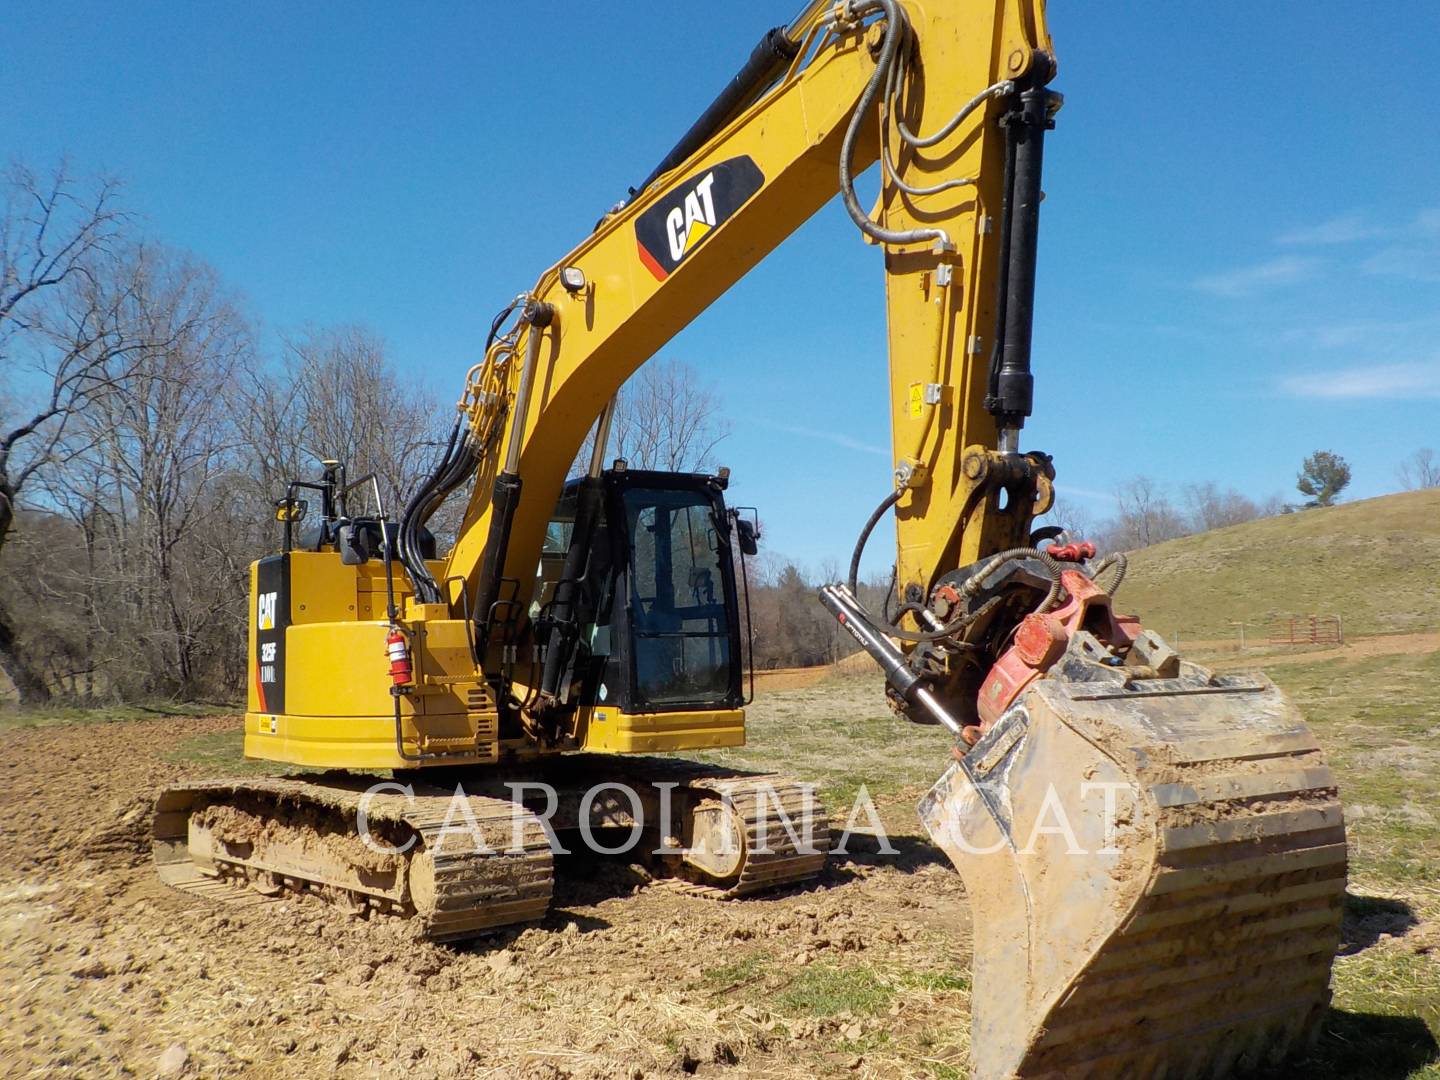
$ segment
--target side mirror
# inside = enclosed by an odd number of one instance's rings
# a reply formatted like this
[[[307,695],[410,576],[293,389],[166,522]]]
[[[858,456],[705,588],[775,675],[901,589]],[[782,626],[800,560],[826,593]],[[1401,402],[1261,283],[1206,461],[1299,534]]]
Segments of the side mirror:
[[[369,540],[362,528],[352,523],[339,526],[336,533],[335,543],[343,565],[361,565],[370,559]]]
[[[760,536],[758,526],[752,520],[736,515],[735,520],[735,525],[737,541],[742,553],[747,556],[755,556],[758,552],[758,543]]]
[[[308,509],[308,502],[302,499],[284,498],[275,502],[275,520],[283,522],[297,522],[303,520]]]

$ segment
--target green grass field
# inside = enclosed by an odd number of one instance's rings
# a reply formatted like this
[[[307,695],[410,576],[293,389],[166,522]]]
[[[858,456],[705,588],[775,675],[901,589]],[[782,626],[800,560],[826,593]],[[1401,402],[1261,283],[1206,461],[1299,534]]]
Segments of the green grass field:
[[[1351,855],[1346,954],[1337,959],[1334,977],[1336,1009],[1324,1047],[1324,1069],[1312,1075],[1331,1077],[1393,1076],[1440,1077],[1427,1036],[1440,1039],[1440,653],[1275,667],[1272,677],[1297,700],[1327,750],[1340,782]]]

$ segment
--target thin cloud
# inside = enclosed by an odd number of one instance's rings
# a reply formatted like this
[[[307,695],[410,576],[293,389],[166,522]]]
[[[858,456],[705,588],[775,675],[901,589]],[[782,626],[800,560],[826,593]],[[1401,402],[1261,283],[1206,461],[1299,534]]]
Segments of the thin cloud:
[[[1308,348],[1335,349],[1362,348],[1372,352],[1380,345],[1390,351],[1433,341],[1440,332],[1440,320],[1432,319],[1391,320],[1365,319],[1326,321],[1312,317],[1302,325],[1291,327],[1278,335],[1278,340],[1287,345],[1301,345]]]
[[[1114,493],[1070,485],[1070,484],[1057,482],[1054,487],[1058,493],[1067,497],[1111,504],[1118,504],[1118,499]]]
[[[1351,213],[1309,226],[1295,228],[1276,237],[1276,243],[1285,246],[1326,246],[1350,244],[1384,235],[1386,230],[1370,223],[1359,213]]]
[[[779,423],[753,418],[754,423],[763,427],[807,438],[828,442],[841,447],[889,459],[892,452],[887,448],[853,438],[840,432]]]
[[[1194,282],[1196,288],[1215,295],[1233,298],[1245,297],[1268,289],[1295,284],[1313,276],[1320,264],[1318,259],[1299,256],[1282,256],[1263,262],[1201,277]]]
[[[1408,246],[1392,246],[1379,251],[1362,262],[1361,269],[1367,274],[1379,276],[1390,276],[1418,282],[1440,282],[1440,251],[1434,247]]]
[[[1440,398],[1440,361],[1428,364],[1408,363],[1362,366],[1290,376],[1281,380],[1281,389],[1292,396],[1327,400]]]

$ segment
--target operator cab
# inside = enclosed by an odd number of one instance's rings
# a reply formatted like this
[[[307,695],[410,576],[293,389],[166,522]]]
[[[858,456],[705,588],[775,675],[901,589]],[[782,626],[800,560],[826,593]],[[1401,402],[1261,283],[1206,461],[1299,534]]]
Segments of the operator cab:
[[[755,524],[725,507],[726,469],[715,475],[627,469],[622,461],[600,475],[599,511],[584,555],[574,549],[587,543],[577,530],[586,479],[568,482],[547,531],[532,612],[538,638],[566,655],[547,659],[548,692],[559,706],[608,705],[627,713],[740,708],[745,702],[742,640],[749,637],[737,598],[736,561],[755,552]],[[583,567],[572,582],[565,577],[565,566]]]

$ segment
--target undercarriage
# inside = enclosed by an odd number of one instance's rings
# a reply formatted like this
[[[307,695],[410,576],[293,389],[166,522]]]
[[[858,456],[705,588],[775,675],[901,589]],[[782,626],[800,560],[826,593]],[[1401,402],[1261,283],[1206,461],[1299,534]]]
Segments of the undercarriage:
[[[651,875],[672,879],[689,894],[729,900],[805,882],[822,870],[830,844],[828,817],[813,788],[779,776],[748,774],[663,759],[627,759],[621,771],[597,774],[594,760],[567,758],[511,778],[490,773],[431,777],[413,783],[343,775],[202,782],[169,788],[159,799],[154,826],[154,854],[162,879],[173,886],[224,900],[291,894],[321,899],[355,916],[386,915],[412,919],[422,937],[450,942],[545,917],[553,890],[556,854],[579,846],[644,862]],[[603,785],[585,781],[586,775],[609,775]]]

